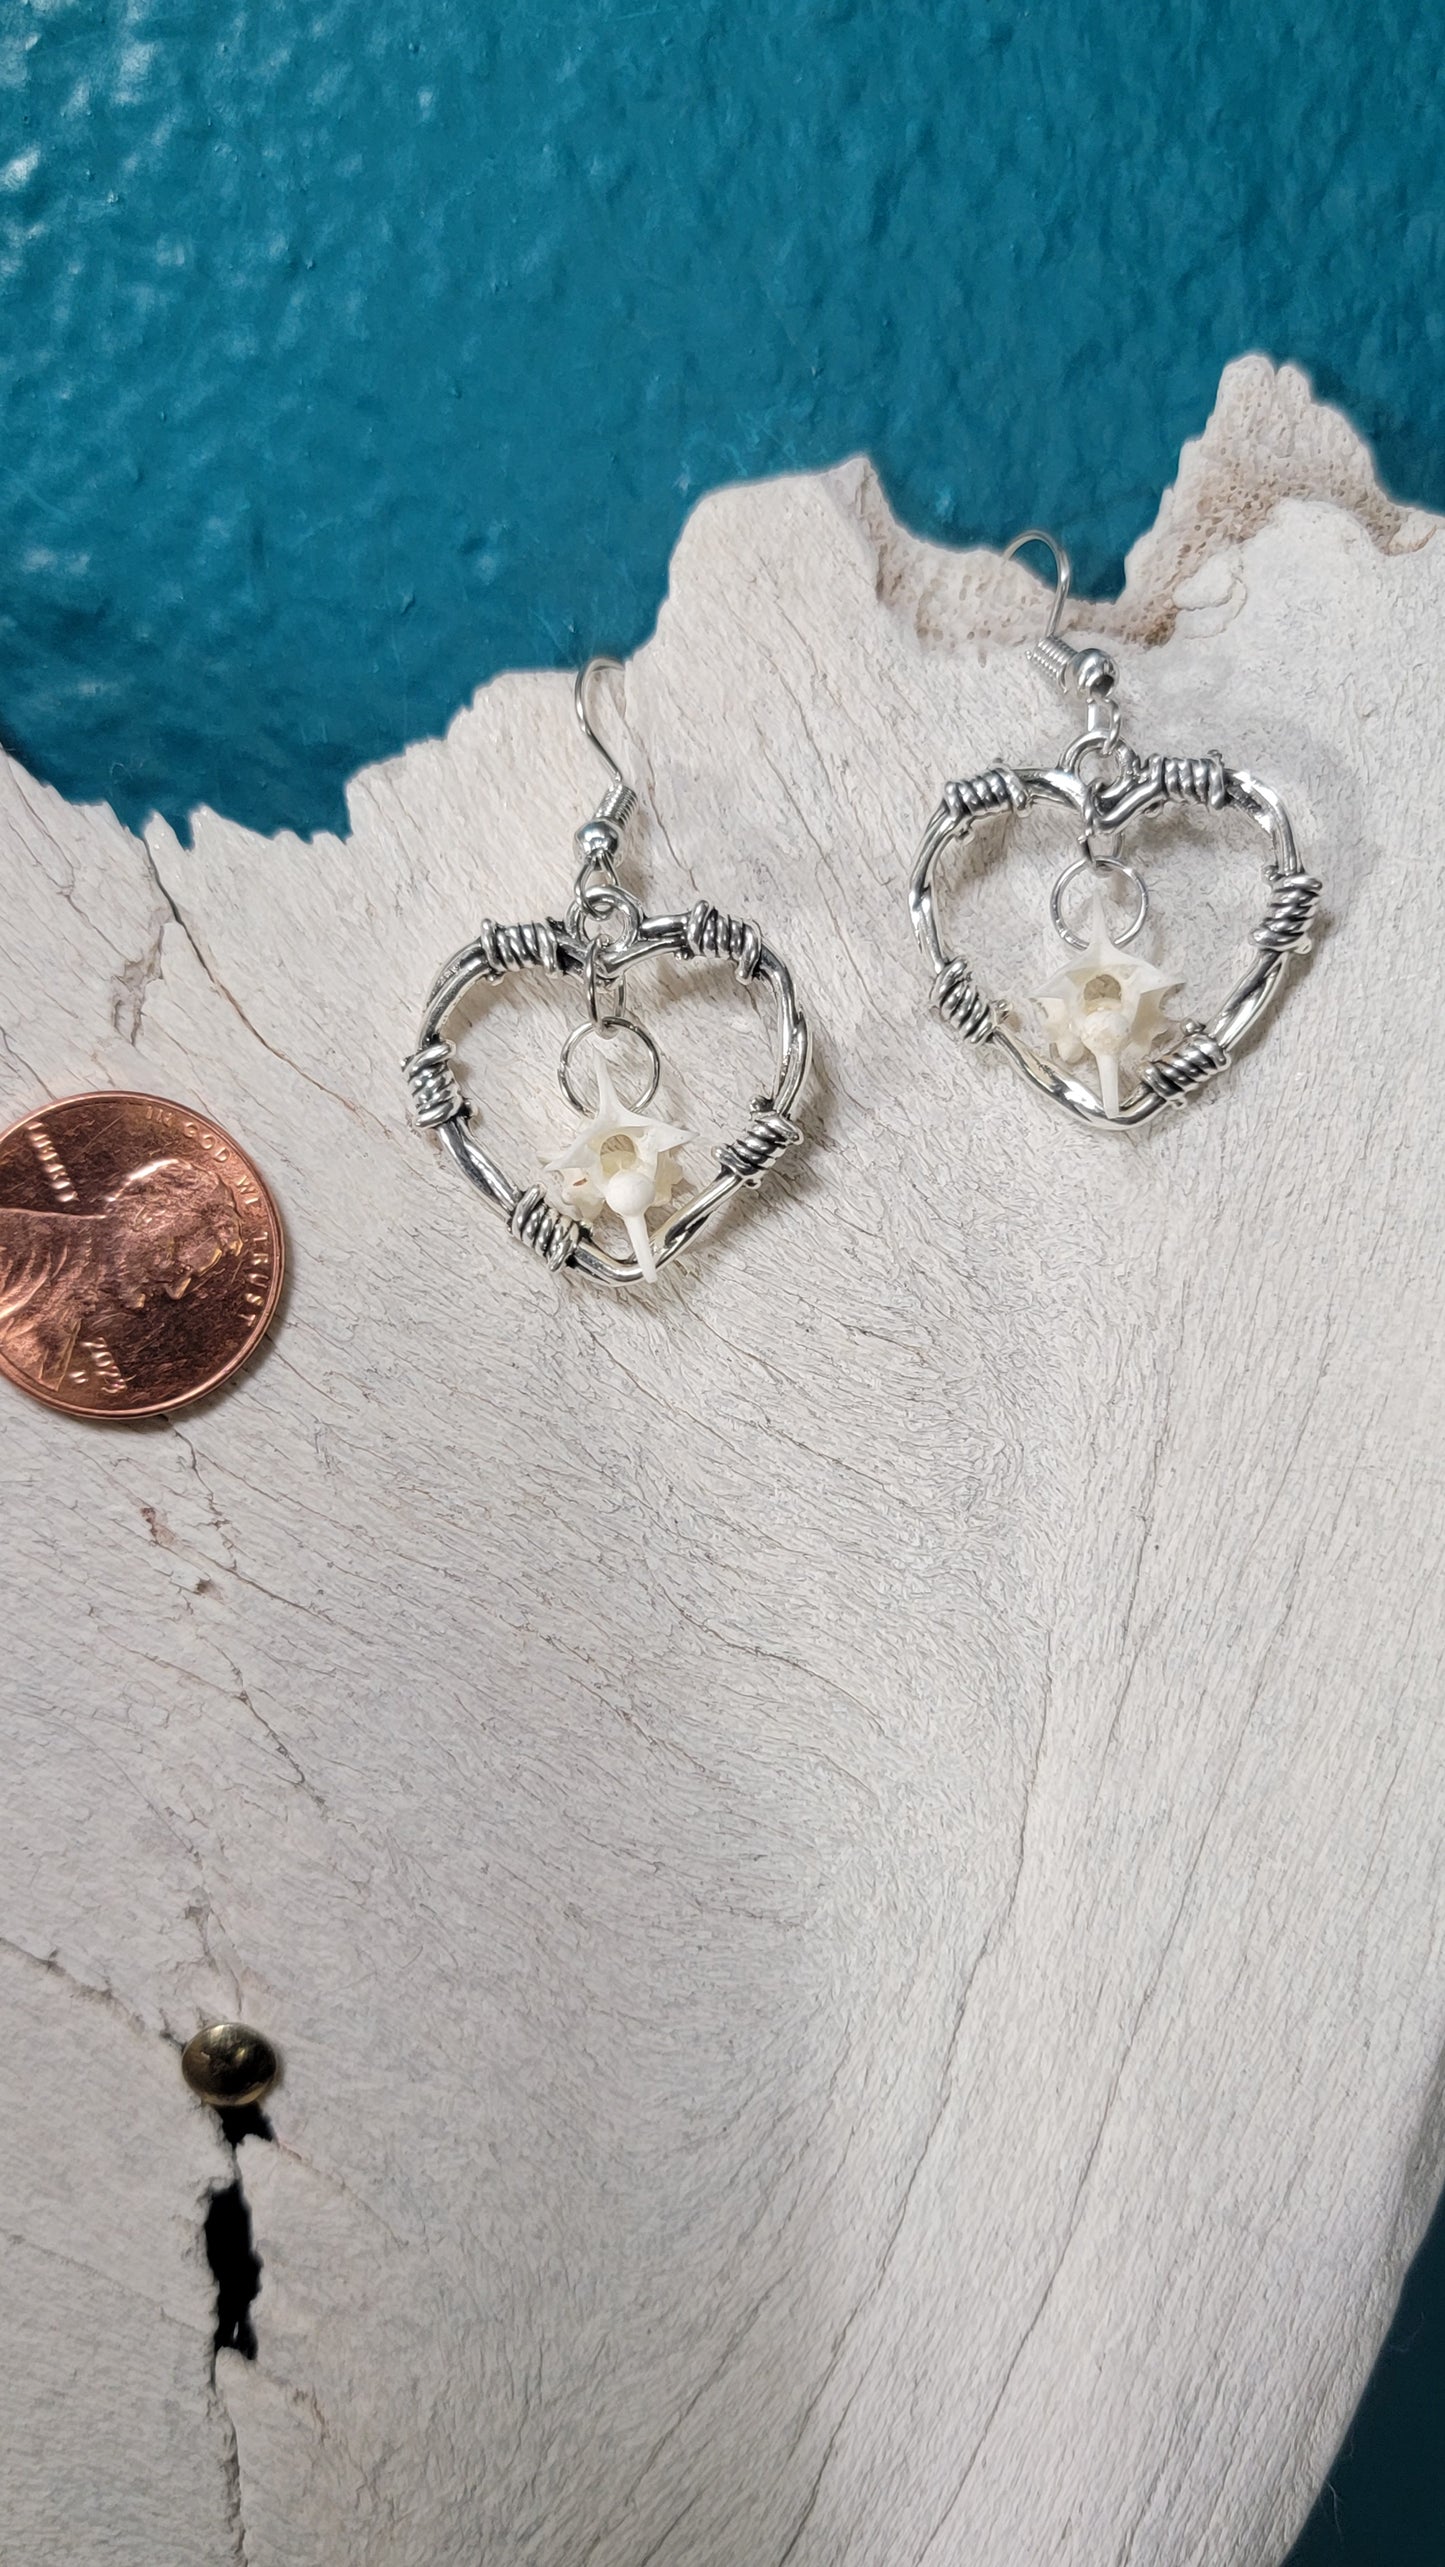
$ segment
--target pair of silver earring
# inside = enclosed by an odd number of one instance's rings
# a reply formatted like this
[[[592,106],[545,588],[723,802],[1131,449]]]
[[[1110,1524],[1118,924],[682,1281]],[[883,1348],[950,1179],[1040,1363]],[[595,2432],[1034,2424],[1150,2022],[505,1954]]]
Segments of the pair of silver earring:
[[[1271,789],[1217,755],[1142,757],[1122,739],[1115,662],[1099,648],[1074,649],[1059,634],[1071,587],[1068,557],[1052,537],[1030,528],[1005,553],[1039,542],[1053,555],[1056,584],[1047,626],[1029,657],[1074,707],[1079,726],[1052,767],[995,766],[946,788],[924,831],[908,894],[914,933],[932,973],[931,1004],[967,1042],[998,1049],[1037,1090],[1090,1130],[1134,1130],[1215,1078],[1276,998],[1293,956],[1306,953],[1321,882],[1300,867],[1286,810]],[[502,926],[490,921],[442,967],[425,1001],[417,1048],[404,1065],[418,1124],[434,1131],[458,1167],[506,1221],[514,1238],[549,1264],[617,1285],[646,1283],[803,1137],[793,1114],[805,1081],[810,1037],[788,967],[755,926],[700,900],[684,911],[648,916],[618,878],[615,861],[638,798],[594,728],[589,707],[596,674],[620,663],[595,657],[574,681],[576,720],[609,773],[607,792],[574,839],[579,862],[566,917]],[[1245,813],[1266,835],[1268,901],[1248,966],[1211,1022],[1173,1020],[1168,1004],[1182,983],[1130,953],[1149,912],[1145,880],[1121,851],[1123,829],[1180,804]],[[627,974],[658,957],[730,962],[738,979],[771,997],[773,1067],[742,1131],[716,1149],[717,1176],[680,1202],[678,1152],[697,1135],[650,1112],[662,1077],[658,1045],[627,1005]],[[570,1141],[526,1187],[513,1183],[475,1130],[444,1028],[470,990],[529,967],[579,977],[588,1009],[561,1045],[558,1082],[579,1123]],[[1049,915],[1071,958],[1035,997],[1044,1050],[1027,1039],[1020,1010],[986,998],[967,959],[946,947],[936,904],[941,862],[984,822],[1043,805],[1066,811],[1079,846],[1052,886]],[[1087,893],[1087,933],[1070,923],[1067,903]],[[634,1068],[631,1102],[618,1085],[624,1049]],[[578,1084],[591,1048],[591,1095]]]

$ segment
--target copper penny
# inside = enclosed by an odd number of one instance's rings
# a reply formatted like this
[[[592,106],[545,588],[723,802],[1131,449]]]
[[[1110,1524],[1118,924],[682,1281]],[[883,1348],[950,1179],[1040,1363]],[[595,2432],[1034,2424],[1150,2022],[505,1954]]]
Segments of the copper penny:
[[[251,1160],[222,1129],[197,1112],[156,1096],[101,1091],[48,1104],[0,1134],[0,1372],[37,1399],[77,1417],[138,1418],[176,1408],[216,1388],[253,1354],[275,1310],[283,1275],[283,1239],[273,1199]]]

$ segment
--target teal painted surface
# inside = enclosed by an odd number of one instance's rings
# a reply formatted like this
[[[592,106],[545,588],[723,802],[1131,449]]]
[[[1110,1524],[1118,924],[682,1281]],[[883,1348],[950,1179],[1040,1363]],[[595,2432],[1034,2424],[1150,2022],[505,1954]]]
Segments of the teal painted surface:
[[[490,672],[636,642],[652,622],[679,522],[708,485],[871,450],[906,521],[948,540],[1000,539],[1039,516],[1065,533],[1087,583],[1109,582],[1209,407],[1222,363],[1250,346],[1301,360],[1372,436],[1397,490],[1445,506],[1441,167],[1445,152],[1437,13],[1373,0],[1206,0],[1171,8],[900,0],[251,0],[5,0],[0,10],[0,724],[11,745],[72,795],[110,797],[129,819],[205,800],[257,826],[339,824],[348,772],[443,722]]]
[[[1445,2205],[1441,2206],[1407,2280],[1394,2324],[1363,2401],[1308,2524],[1286,2567],[1440,2567],[1445,2558]]]

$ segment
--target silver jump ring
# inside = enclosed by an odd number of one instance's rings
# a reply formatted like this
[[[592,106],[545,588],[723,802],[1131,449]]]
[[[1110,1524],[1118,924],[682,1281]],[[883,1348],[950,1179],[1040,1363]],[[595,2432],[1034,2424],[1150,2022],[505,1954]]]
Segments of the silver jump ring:
[[[1106,731],[1089,730],[1076,736],[1062,754],[1058,764],[1064,771],[1079,775],[1084,756],[1092,751],[1105,763],[1119,748],[1122,725],[1117,706],[1111,706],[1112,719]]]
[[[615,879],[578,885],[568,915],[568,931],[577,943],[599,941],[605,945],[632,943],[641,930],[642,910],[636,899],[616,883]],[[609,922],[620,921],[620,927],[610,928]]]
[[[1063,898],[1075,879],[1085,872],[1095,876],[1104,871],[1114,873],[1134,886],[1137,904],[1134,916],[1128,925],[1110,930],[1114,944],[1122,948],[1135,938],[1144,924],[1148,911],[1148,893],[1145,884],[1134,868],[1118,858],[1086,852],[1070,862],[1057,877],[1050,896],[1050,915],[1057,933],[1068,946],[1077,951],[1087,951],[1088,939],[1073,932],[1063,921]]]
[[[631,1034],[642,1044],[649,1058],[650,1074],[644,1091],[631,1105],[631,1112],[641,1112],[651,1103],[660,1082],[661,1064],[658,1048],[649,1033],[634,1020],[623,1014],[617,1014],[597,1023],[587,1020],[576,1026],[564,1041],[559,1061],[558,1078],[562,1092],[577,1113],[585,1117],[595,1112],[595,1103],[589,1104],[579,1093],[571,1076],[571,1060],[577,1046],[585,1037],[608,1041],[618,1034]]]
[[[632,942],[640,932],[643,914],[638,900],[614,882],[591,885],[580,893],[577,904],[580,916],[582,936],[588,936],[589,929],[599,938],[610,920],[623,921],[623,935],[607,935],[606,942]]]

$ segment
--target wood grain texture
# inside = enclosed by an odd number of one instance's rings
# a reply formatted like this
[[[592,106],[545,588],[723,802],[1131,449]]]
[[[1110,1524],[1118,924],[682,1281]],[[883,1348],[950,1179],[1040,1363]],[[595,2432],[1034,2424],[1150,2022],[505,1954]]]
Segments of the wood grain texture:
[[[628,752],[649,795],[635,878],[658,907],[706,894],[758,920],[790,958],[819,1036],[807,1148],[650,1296],[607,1297],[528,1261],[407,1119],[399,1068],[430,973],[480,919],[555,910],[594,782],[557,676],[499,680],[449,731],[356,780],[349,840],[258,839],[200,814],[190,850],[5,773],[1,1103],[115,1081],[192,1098],[255,1151],[288,1221],[292,1281],[272,1345],[231,1392],[174,1423],[107,1434],[6,1399],[9,1787],[0,1810],[12,2254],[6,2560],[84,2567],[461,2567],[481,2557],[581,2567],[1001,2567],[1073,2557],[1094,2567],[1270,2567],[1289,2543],[1357,2396],[1442,2176],[1439,1278],[1433,1085],[1445,1072],[1438,655],[1445,563],[1432,521],[1388,510],[1344,430],[1251,360],[1112,609],[1129,730],[1143,748],[1221,749],[1277,786],[1327,887],[1328,927],[1265,1037],[1190,1110],[1119,1146],[1074,1129],[932,1019],[902,900],[915,838],[943,777],[1055,747],[1060,715],[1021,651],[1037,595],[1018,567],[931,551],[892,524],[866,466],[710,497],[687,527],[657,637],[627,671]],[[263,2266],[256,2363],[209,2351],[201,2216],[230,2164],[173,2056],[205,2007],[241,2010],[285,2050],[274,2138],[239,2150]],[[1156,839],[1156,948],[1220,990],[1259,906],[1255,833],[1182,821]],[[551,1069],[571,998],[530,978],[479,1009],[465,1042],[472,1092],[521,1173],[561,1133]],[[763,1041],[746,991],[692,972],[658,997],[671,1111],[722,1137],[750,1097]],[[1043,827],[951,892],[992,985],[1026,987],[1053,967],[1045,904],[1060,845]]]

